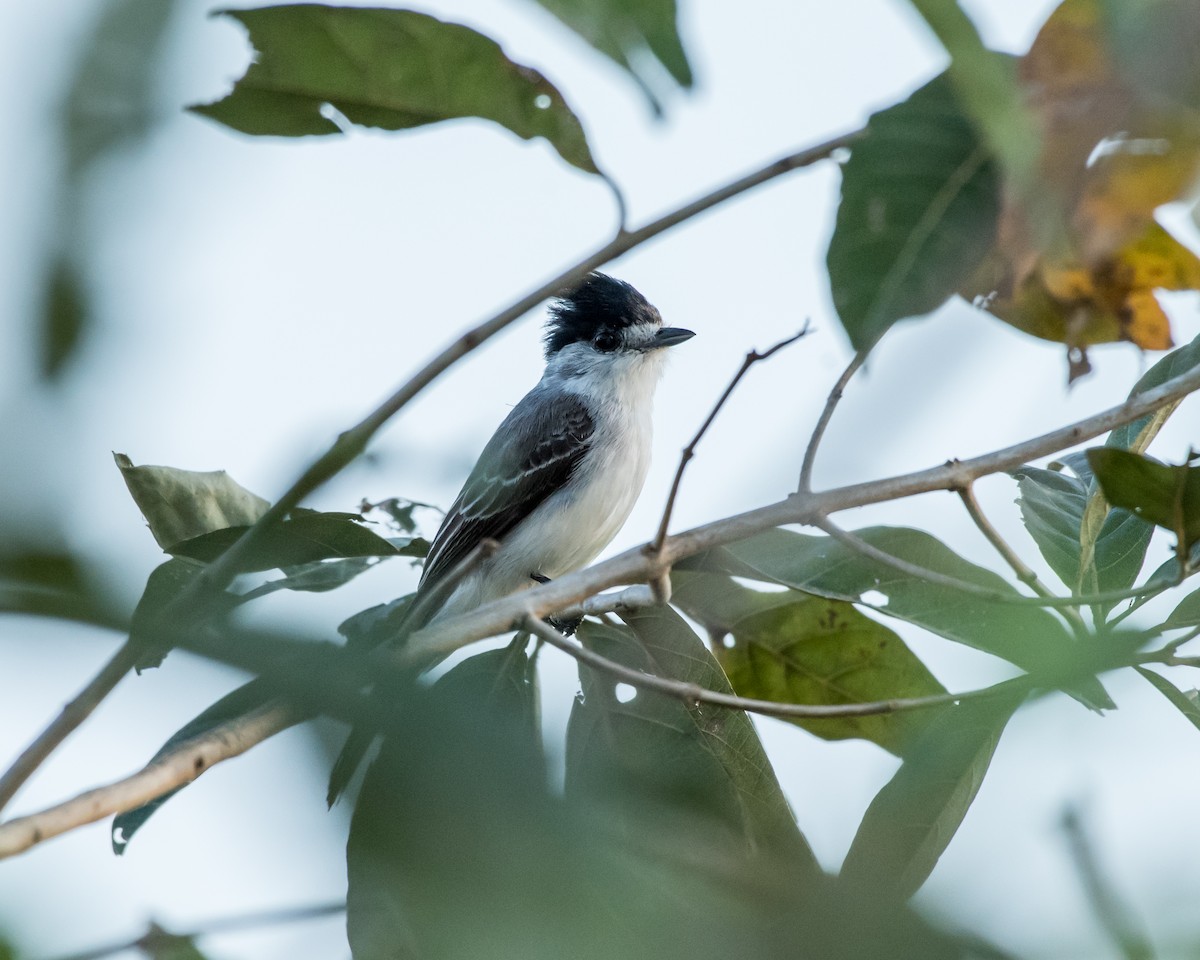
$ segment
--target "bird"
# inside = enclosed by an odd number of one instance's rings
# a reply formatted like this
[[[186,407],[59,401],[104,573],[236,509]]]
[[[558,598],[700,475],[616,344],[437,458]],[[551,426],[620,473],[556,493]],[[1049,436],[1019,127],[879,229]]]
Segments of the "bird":
[[[653,397],[665,365],[666,349],[693,338],[693,330],[664,326],[660,313],[632,284],[595,271],[551,304],[543,335],[545,369],[538,383],[515,405],[488,441],[432,541],[418,587],[398,632],[405,635],[586,566],[612,541],[627,519],[644,485],[650,462]],[[358,728],[351,733],[331,775],[328,800],[331,805],[345,787],[375,736]],[[499,543],[490,555],[474,554],[487,540]],[[470,556],[477,560],[464,574],[461,568]]]

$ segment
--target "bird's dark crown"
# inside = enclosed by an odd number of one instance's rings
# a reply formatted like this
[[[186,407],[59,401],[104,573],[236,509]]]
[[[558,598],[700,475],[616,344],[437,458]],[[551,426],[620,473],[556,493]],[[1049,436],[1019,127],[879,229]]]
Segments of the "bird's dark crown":
[[[661,324],[661,318],[657,310],[631,284],[597,272],[589,275],[572,291],[551,304],[544,336],[545,355],[548,359],[570,343],[591,342],[601,330],[619,334],[626,328],[641,323]]]

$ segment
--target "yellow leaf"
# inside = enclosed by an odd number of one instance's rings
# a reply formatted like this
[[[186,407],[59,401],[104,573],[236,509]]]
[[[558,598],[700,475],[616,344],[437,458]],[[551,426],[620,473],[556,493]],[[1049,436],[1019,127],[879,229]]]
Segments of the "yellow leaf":
[[[1110,256],[1087,266],[1077,260],[1044,259],[1019,282],[1003,283],[1003,258],[992,258],[990,276],[977,276],[976,283],[989,282],[996,294],[985,307],[1002,320],[1033,335],[1080,349],[1098,343],[1128,341],[1148,350],[1165,350],[1172,346],[1169,322],[1153,293],[1155,289],[1180,290],[1200,288],[1200,259],[1154,221],[1135,239]]]

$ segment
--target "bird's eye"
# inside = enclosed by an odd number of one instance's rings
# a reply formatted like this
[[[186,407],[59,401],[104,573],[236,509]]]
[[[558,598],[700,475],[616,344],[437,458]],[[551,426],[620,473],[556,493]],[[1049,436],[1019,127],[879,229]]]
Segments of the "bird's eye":
[[[610,352],[616,349],[620,341],[615,333],[605,331],[597,334],[593,341],[593,345],[598,351],[605,352]]]

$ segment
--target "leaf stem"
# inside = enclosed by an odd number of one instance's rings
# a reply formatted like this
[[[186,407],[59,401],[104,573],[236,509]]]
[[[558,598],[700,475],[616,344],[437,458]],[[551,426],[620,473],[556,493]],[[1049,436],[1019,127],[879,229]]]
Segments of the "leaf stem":
[[[785,347],[807,336],[811,329],[807,321],[803,328],[795,334],[778,342],[763,353],[752,350],[747,353],[742,363],[694,436],[682,452],[655,538],[645,549],[656,556],[661,553],[666,538],[671,517],[686,467],[694,456],[696,448],[743,377],[754,364],[767,359]]]

